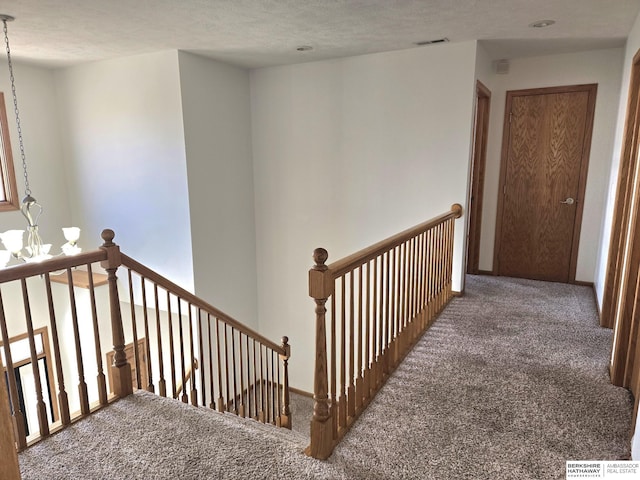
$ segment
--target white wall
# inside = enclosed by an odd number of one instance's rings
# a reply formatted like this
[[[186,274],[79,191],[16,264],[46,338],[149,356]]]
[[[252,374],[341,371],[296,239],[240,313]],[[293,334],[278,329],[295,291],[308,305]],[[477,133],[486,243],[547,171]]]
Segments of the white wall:
[[[92,249],[101,244],[100,233],[104,228],[112,228],[116,233],[116,241],[126,253],[163,274],[187,289],[193,290],[193,275],[188,192],[177,52],[172,51],[123,58],[83,65],[56,71],[55,76],[59,99],[64,151],[68,167],[72,220],[83,229],[81,244],[85,249]]]
[[[329,263],[383,238],[448,210],[453,203],[465,203],[470,153],[476,42],[467,42],[289,66],[260,69],[251,72],[252,111],[258,278],[258,300],[261,330],[271,338],[287,334],[292,346],[291,385],[312,391],[314,339],[314,303],[308,296],[307,276],[314,248],[321,246],[329,251]],[[463,222],[458,222],[455,244],[454,289],[460,288],[462,278]]]
[[[179,62],[187,169],[195,292],[199,296],[252,328],[257,328],[257,287],[252,155],[251,144],[251,117],[249,75],[247,71],[184,52],[179,52]]]
[[[70,224],[71,218],[67,196],[67,182],[60,138],[58,112],[52,71],[23,64],[14,61],[14,70],[20,115],[31,190],[33,195],[45,208],[39,223],[41,235],[45,241],[53,244],[52,253],[59,253],[59,248],[65,241],[60,228]],[[20,153],[8,69],[4,61],[0,66],[0,91],[4,92],[10,136],[17,182],[19,202],[24,196],[24,185]],[[10,229],[26,229],[26,221],[19,211],[0,212],[0,233]]]
[[[623,53],[622,49],[607,49],[577,53],[515,59],[511,59],[509,73],[505,75],[492,74],[488,82],[491,86],[492,96],[483,209],[480,266],[480,270],[492,270],[497,206],[501,148],[506,91],[531,88],[594,83],[598,84],[592,142],[577,266],[576,280],[594,282],[604,207],[605,193],[607,188],[618,106]]]

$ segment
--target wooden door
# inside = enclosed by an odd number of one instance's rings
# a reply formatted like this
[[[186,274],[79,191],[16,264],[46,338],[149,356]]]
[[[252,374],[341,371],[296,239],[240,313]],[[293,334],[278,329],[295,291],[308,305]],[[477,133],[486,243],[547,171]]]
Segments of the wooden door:
[[[494,270],[500,275],[563,282],[574,281],[587,170],[597,85],[583,85],[507,92],[500,185]]]

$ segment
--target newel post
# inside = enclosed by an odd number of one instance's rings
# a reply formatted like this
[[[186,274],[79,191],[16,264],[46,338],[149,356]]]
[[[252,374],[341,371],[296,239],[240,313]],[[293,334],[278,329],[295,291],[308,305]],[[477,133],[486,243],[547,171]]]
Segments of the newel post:
[[[124,331],[117,285],[117,279],[116,272],[121,263],[121,259],[119,247],[113,241],[115,234],[112,229],[104,229],[101,235],[104,242],[101,248],[107,252],[107,260],[102,262],[101,266],[107,271],[108,277],[111,320],[114,355],[113,364],[110,366],[112,374],[113,383],[112,388],[115,395],[121,398],[126,396],[132,393],[132,376],[131,367],[127,360],[124,350],[125,345],[124,336]]]
[[[292,427],[291,421],[289,388],[288,367],[288,361],[290,357],[290,347],[287,336],[282,336],[282,345],[281,345],[284,350],[284,354],[279,355],[280,359],[283,363],[283,382],[282,389],[283,387],[282,406],[282,413],[280,417],[280,427],[291,429]]]
[[[332,275],[325,263],[328,258],[328,253],[325,249],[316,248],[313,255],[315,265],[309,272],[309,294],[314,300],[316,304],[315,312],[316,316],[316,347],[314,377],[314,409],[310,427],[311,441],[306,453],[311,456],[318,459],[326,459],[331,455],[333,448],[333,424],[329,407],[326,328],[326,311],[325,304],[329,297],[333,294],[334,286]]]
[[[0,457],[2,460],[0,463],[0,479],[17,480],[21,478],[18,461],[16,446],[14,439],[14,428],[9,405],[8,394],[5,381],[0,381],[0,432],[4,432],[0,436]],[[0,371],[3,371],[2,359],[0,357]]]

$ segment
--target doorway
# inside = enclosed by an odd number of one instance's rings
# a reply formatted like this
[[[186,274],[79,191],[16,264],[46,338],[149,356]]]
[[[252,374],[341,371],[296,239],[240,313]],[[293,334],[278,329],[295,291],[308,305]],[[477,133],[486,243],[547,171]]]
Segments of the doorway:
[[[486,159],[491,93],[489,89],[479,81],[477,81],[476,90],[476,108],[474,124],[474,135],[472,161],[472,169],[471,188],[469,204],[469,228],[467,258],[467,274],[480,274],[479,267],[481,224]]]
[[[511,91],[507,92],[504,124],[494,259],[494,271],[499,275],[568,283],[575,281],[577,258],[593,122],[597,85],[592,84]]]

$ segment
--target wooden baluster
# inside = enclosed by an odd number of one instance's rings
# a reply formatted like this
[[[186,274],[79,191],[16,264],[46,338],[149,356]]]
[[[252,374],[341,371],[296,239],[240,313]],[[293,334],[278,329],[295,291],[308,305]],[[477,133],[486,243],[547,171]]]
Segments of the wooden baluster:
[[[254,338],[253,343],[253,371],[254,379],[253,377],[254,399],[254,414],[253,418],[257,420],[259,417],[259,395],[258,372],[258,368],[256,348],[256,341]]]
[[[279,425],[280,408],[281,404],[280,397],[279,370],[279,364],[277,360],[276,353],[274,350],[270,349],[271,355],[272,377],[272,405],[273,425]]]
[[[414,237],[412,240],[412,287],[411,291],[412,301],[412,311],[411,313],[413,321],[417,324],[419,324],[418,313],[418,292],[419,264],[418,251],[419,253],[418,244],[418,238]]]
[[[181,399],[183,403],[188,403],[189,399],[188,397],[187,390],[184,384],[187,377],[186,372],[184,344],[183,327],[183,319],[181,305],[183,300],[179,297],[175,297],[177,298],[178,310],[177,315],[179,334],[180,359],[181,377],[181,388],[182,392]],[[193,361],[191,358],[190,364],[193,365]],[[191,367],[191,371],[193,370]]]
[[[85,379],[81,342],[79,331],[79,327],[72,272],[69,267],[67,270],[67,278],[72,322],[74,339],[75,344],[76,362],[79,382],[78,383],[78,387],[81,411],[82,415],[88,415],[90,412],[87,385]]]
[[[136,388],[142,389],[141,380],[140,363],[138,347],[138,342],[137,327],[134,296],[134,292],[131,269],[129,268],[127,271],[128,282],[129,298],[131,321],[133,340],[134,361],[136,373]]]
[[[439,312],[442,308],[444,297],[444,265],[445,263],[444,230],[441,223],[438,226],[438,239],[439,261],[438,265],[439,273],[439,295],[438,310]]]
[[[430,324],[431,320],[436,316],[433,308],[434,302],[434,288],[436,284],[434,272],[433,241],[432,240],[433,228],[421,234],[423,239],[421,267],[424,277],[424,281],[422,297],[422,303],[423,315],[421,316],[420,331],[423,332]]]
[[[424,231],[425,253],[425,305],[425,311],[424,318],[420,326],[420,334],[430,325],[432,317],[432,298],[433,276],[431,272],[432,259],[431,236],[431,230]]]
[[[275,386],[277,401],[275,405],[276,417],[275,422],[276,426],[281,427],[280,421],[282,414],[281,407],[282,409],[282,388],[281,379],[280,364],[277,360],[275,366],[276,379]],[[280,358],[280,354],[278,354],[278,359]]]
[[[259,419],[262,423],[266,423],[267,419],[266,414],[267,408],[266,404],[265,383],[264,368],[263,353],[262,344],[259,344],[260,373],[260,386],[261,388],[260,393],[260,397],[261,409],[259,413]]]
[[[238,332],[239,355],[238,357],[240,379],[240,405],[238,410],[238,414],[243,418],[246,416],[245,405],[245,399],[244,376],[243,358],[242,337],[242,332]],[[234,358],[234,365],[236,363]]]
[[[399,359],[396,325],[396,310],[395,312],[396,302],[396,252],[395,247],[388,252],[390,259],[389,267],[390,271],[390,287],[388,291],[389,313],[389,330],[390,364],[390,370],[396,366]]]
[[[231,326],[231,342],[232,352],[231,359],[232,367],[233,389],[233,412],[237,415],[239,414],[239,410],[238,403],[239,399],[237,387],[236,353],[235,328]]]
[[[372,384],[373,390],[376,391],[381,381],[381,356],[382,352],[381,345],[381,341],[382,333],[380,328],[381,324],[382,311],[379,307],[379,291],[381,296],[382,289],[381,274],[378,273],[378,263],[379,257],[376,257],[373,261],[373,276],[374,280],[373,291],[373,324],[374,328],[373,335],[373,344],[375,357],[374,370],[374,376],[375,380]]]
[[[340,395],[338,403],[338,416],[339,427],[342,428],[346,427],[347,421],[346,375],[346,364],[347,360],[346,355],[346,338],[347,334],[346,329],[346,280],[343,275],[340,279],[341,285],[341,291],[340,330],[340,356],[338,360],[340,367]]]
[[[417,271],[416,300],[416,322],[419,326],[419,330],[423,332],[426,320],[430,317],[429,300],[429,284],[432,277],[431,267],[428,258],[423,255],[429,250],[429,240],[428,231],[416,237],[416,246],[415,267]]]
[[[337,438],[338,434],[338,430],[339,414],[338,415],[339,406],[337,390],[338,384],[338,375],[337,371],[338,367],[337,348],[338,339],[337,332],[337,318],[336,295],[332,295],[330,307],[331,308],[330,319],[330,337],[331,359],[331,385],[330,389],[331,393],[330,402],[330,415],[332,419],[332,426],[333,438]]]
[[[443,306],[447,304],[450,298],[450,286],[449,263],[449,235],[450,231],[449,227],[450,223],[450,220],[448,220],[442,225],[443,231],[443,286],[444,284],[443,292]]]
[[[0,478],[8,480],[20,480],[21,476],[18,462],[18,458],[13,435],[8,434],[14,427],[10,410],[10,401],[6,387],[6,382],[0,380],[0,432],[4,432],[0,437],[0,457],[2,460],[0,463]],[[0,372],[2,372],[4,367],[0,357]],[[1,320],[4,321],[4,314]],[[12,373],[12,369],[7,371]],[[8,346],[8,343],[3,344]]]
[[[388,375],[390,371],[390,365],[391,361],[390,354],[390,345],[391,341],[390,330],[390,318],[391,314],[389,298],[390,299],[391,280],[390,263],[391,258],[389,252],[385,252],[386,261],[384,267],[384,286],[385,286],[383,299],[384,301],[384,333],[383,337],[384,355],[384,359],[383,363],[384,367],[384,376]]]
[[[347,394],[347,415],[350,417],[354,417],[355,413],[355,385],[354,383],[355,373],[355,311],[354,296],[355,292],[354,275],[353,270],[349,274],[349,358],[349,374]],[[346,281],[346,277],[343,277],[343,281]]]
[[[441,251],[439,247],[439,231],[438,226],[434,226],[432,230],[432,244],[434,252],[434,256],[433,261],[431,266],[432,270],[432,274],[434,278],[434,295],[433,299],[434,303],[433,315],[434,319],[437,315],[439,310],[439,300],[440,284],[439,267],[440,261]]]
[[[103,366],[101,346],[99,329],[94,284],[91,264],[87,264],[87,271],[89,282],[89,292],[93,325],[95,353],[96,357],[98,396],[100,405],[104,406],[108,404],[107,395],[106,378],[103,370]]]
[[[402,356],[403,348],[401,333],[402,333],[400,311],[400,291],[402,274],[401,276],[401,251],[400,246],[395,246],[392,251],[393,256],[392,257],[393,264],[392,271],[392,284],[393,288],[392,293],[393,302],[392,300],[393,323],[395,350],[394,356],[395,356],[394,366],[398,365]]]
[[[366,301],[365,318],[365,367],[363,393],[367,404],[371,394],[371,367],[372,363],[371,336],[371,324],[372,320],[371,315],[371,262],[369,261],[366,265],[366,293],[365,297]]]
[[[169,291],[167,291],[167,310],[168,326],[169,346],[170,366],[172,385],[172,398],[177,399],[177,384],[175,364],[174,336],[173,329],[173,316],[171,304],[171,296]],[[180,321],[179,317],[177,321]],[[178,301],[179,304],[179,298]]]
[[[270,348],[265,346],[266,375],[267,377],[267,413],[268,423],[273,423],[274,413],[274,409],[273,396],[274,390],[273,386],[275,381],[272,362],[273,358],[273,352]]]
[[[314,411],[310,427],[311,444],[306,451],[307,454],[319,459],[325,459],[329,457],[334,445],[332,420],[328,406],[327,350],[326,339],[326,310],[325,306],[327,299],[333,295],[334,281],[331,273],[325,263],[328,257],[327,250],[319,248],[314,251],[315,266],[309,271],[309,294],[314,300],[316,304],[316,350],[315,354],[316,362],[314,372]]]
[[[270,364],[270,353],[272,353],[269,347],[265,346],[265,358],[266,386],[266,423],[272,423],[273,415],[273,404],[272,400],[273,386],[273,372],[272,367]]]
[[[2,336],[3,347],[6,361],[7,376],[9,384],[9,389],[8,391],[11,409],[11,413],[15,438],[19,451],[23,450],[26,446],[25,416],[21,409],[15,375],[11,372],[15,372],[11,354],[9,337],[6,322],[4,307],[4,302],[0,291],[0,328]],[[8,437],[8,435],[2,435],[2,437]],[[64,383],[62,388],[64,392]]]
[[[439,309],[438,305],[439,301],[438,295],[439,291],[439,280],[438,267],[440,255],[440,251],[438,247],[438,231],[437,226],[432,229],[431,234],[432,239],[431,243],[433,250],[433,255],[431,267],[432,271],[434,287],[433,285],[433,302],[434,306],[433,311],[432,318],[436,317]]]
[[[418,249],[419,248],[418,259],[420,271],[418,289],[419,287],[418,300],[418,308],[420,323],[420,331],[424,330],[429,314],[427,307],[429,282],[429,265],[427,259],[427,252],[428,248],[427,243],[427,237],[424,232],[419,235]]]
[[[190,380],[191,386],[190,395],[191,399],[191,403],[194,407],[198,405],[197,396],[196,369],[197,362],[194,351],[193,321],[192,314],[193,305],[188,304],[189,312],[188,318],[189,324],[190,354],[189,363],[191,370]],[[200,362],[201,367],[201,371],[204,371],[204,365]]]
[[[207,312],[207,327],[208,349],[209,370],[210,374],[209,375],[210,400],[209,408],[215,410],[216,407],[215,402],[215,393],[214,370],[214,365],[213,361],[214,351],[214,343],[215,339],[212,335],[213,333],[211,317],[210,313]],[[219,377],[219,368],[216,375]],[[217,344],[216,349],[217,351]]]
[[[36,406],[40,435],[43,438],[49,436],[49,422],[45,403],[43,398],[42,387],[34,336],[34,332],[32,320],[31,308],[29,298],[27,284],[25,278],[21,278],[22,291],[26,324],[27,328],[30,357],[36,392],[37,401]]]
[[[154,301],[156,321],[156,329],[158,352],[159,375],[159,379],[158,383],[160,396],[165,397],[167,396],[166,391],[166,382],[164,374],[164,364],[162,342],[162,333],[161,318],[159,304],[158,284],[154,282],[153,286],[154,292]]]
[[[406,299],[407,291],[407,285],[406,276],[407,272],[406,265],[406,242],[399,246],[400,253],[399,270],[399,327],[402,339],[403,353],[410,343],[411,343],[410,338],[407,338]]]
[[[49,316],[51,328],[55,363],[58,387],[58,402],[60,409],[60,418],[62,425],[70,425],[70,415],[68,397],[65,387],[64,378],[58,332],[51,285],[50,276],[48,272],[44,274],[45,283],[49,312]],[[1,298],[0,303],[1,306]]]
[[[403,245],[403,287],[402,294],[403,298],[402,307],[403,329],[405,331],[410,344],[412,344],[415,338],[414,331],[410,322],[409,309],[409,294],[410,290],[409,277],[409,257],[410,253],[409,248],[409,239]]]
[[[114,393],[119,397],[123,397],[132,393],[132,388],[131,367],[127,360],[124,350],[124,332],[117,286],[117,278],[116,273],[117,269],[121,264],[120,251],[118,246],[113,243],[115,235],[113,231],[107,229],[102,232],[102,238],[104,242],[101,248],[105,250],[107,254],[107,260],[101,263],[102,267],[106,270],[108,275],[111,321],[114,350],[113,366],[111,367]]]
[[[200,383],[202,402],[202,406],[207,407],[206,396],[205,371],[205,360],[203,346],[202,311],[199,307],[198,310],[197,320],[198,326],[198,346],[200,362]],[[210,369],[210,377],[212,377],[213,373]],[[195,399],[196,395],[192,394]],[[193,383],[195,386],[195,379]]]
[[[227,409],[224,404],[223,392],[222,381],[222,376],[223,372],[221,360],[220,334],[219,330],[220,322],[216,316],[216,350],[217,358],[218,376],[217,374],[218,382],[218,388],[219,396],[217,402],[217,408],[219,412],[223,412]],[[225,346],[226,349],[226,343]]]
[[[284,353],[279,355],[280,360],[282,361],[283,367],[282,399],[280,419],[280,426],[284,428],[291,429],[292,425],[290,406],[289,378],[288,369],[288,361],[291,355],[291,351],[287,336],[283,336],[281,345]]]
[[[409,321],[414,325],[414,329],[418,329],[418,322],[416,316],[416,280],[417,276],[416,259],[416,238],[414,237],[409,240],[409,278],[408,311]]]
[[[358,332],[358,343],[357,356],[358,360],[357,365],[357,374],[355,390],[356,401],[355,406],[356,410],[360,411],[362,407],[364,390],[363,370],[363,343],[365,340],[365,335],[363,331],[363,271],[364,267],[362,264],[358,269]]]
[[[229,406],[230,398],[230,380],[229,371],[230,373],[229,365],[228,342],[228,338],[227,334],[228,326],[225,324],[223,324],[224,332],[224,344],[225,366],[225,377],[226,393],[225,406],[225,410],[228,410]]]
[[[141,276],[142,305],[145,337],[146,356],[145,360],[147,371],[147,377],[148,381],[146,386],[143,387],[148,391],[153,393],[155,389],[153,383],[151,360],[151,356],[148,313],[145,278]]]
[[[247,374],[246,381],[247,379],[247,389],[246,393],[247,399],[247,417],[253,418],[252,412],[252,408],[251,379],[251,362],[250,347],[249,336],[245,335],[246,356]]]

